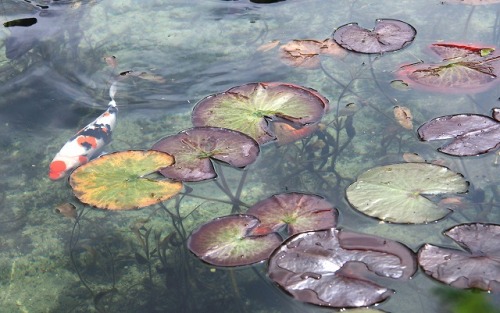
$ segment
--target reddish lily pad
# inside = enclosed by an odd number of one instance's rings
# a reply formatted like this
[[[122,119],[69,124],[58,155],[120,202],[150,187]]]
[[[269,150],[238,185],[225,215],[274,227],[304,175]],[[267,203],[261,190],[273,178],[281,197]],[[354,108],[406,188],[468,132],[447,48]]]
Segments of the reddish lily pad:
[[[174,159],[171,155],[158,151],[142,151],[132,150],[106,154],[79,167],[71,174],[69,181],[76,197],[82,202],[102,209],[117,210],[129,210],[148,206],[168,199],[179,193],[182,188],[182,183],[163,180],[156,180],[145,176],[172,164]]]
[[[212,164],[212,160],[216,160],[224,162],[232,166],[242,168],[254,162],[259,154],[260,149],[258,143],[250,137],[240,132],[224,128],[210,127],[197,127],[185,130],[176,135],[165,137],[153,145],[152,149],[166,152],[174,156],[175,162],[174,166],[166,167],[159,172],[166,177],[183,181],[200,181],[216,177],[217,175]]]
[[[399,20],[391,19],[377,19],[375,29],[369,30],[361,27],[356,23],[350,23],[337,28],[333,34],[333,38],[339,45],[348,50],[368,54],[390,52],[402,49],[411,43],[414,39],[416,35],[416,31],[414,27],[409,24]]]
[[[499,82],[497,78],[500,73],[500,55],[494,47],[477,46],[452,43],[435,43],[430,47],[432,51],[442,58],[442,63],[436,64],[414,64],[401,67],[398,75],[411,86],[431,91],[453,93],[472,93],[484,91]]]
[[[408,279],[416,272],[416,263],[413,252],[402,244],[384,238],[336,229],[332,229],[298,234],[283,243],[270,257],[268,271],[269,277],[296,299],[313,304],[340,308],[368,306],[383,301],[391,295],[393,291],[377,284],[374,280],[380,281],[376,277],[385,277],[404,280]]]
[[[280,47],[280,55],[282,62],[290,66],[300,67],[312,69],[318,68],[320,65],[320,60],[319,55],[328,55],[338,57],[344,57],[347,52],[331,39],[329,38],[322,41],[310,39],[300,40],[295,39],[285,44]]]
[[[458,288],[474,288],[496,292],[500,292],[500,225],[492,224],[473,223],[469,224],[463,224],[453,227],[445,232],[444,234],[459,244],[465,251],[456,249],[439,247],[429,244],[424,245],[419,251],[418,256],[418,260],[425,273],[437,280]]]
[[[296,129],[316,123],[323,117],[328,105],[328,100],[322,96],[316,91],[311,89],[292,84],[273,82],[268,83],[251,83],[231,88],[227,91],[206,97],[197,103],[192,112],[192,121],[195,126],[209,126],[229,128],[245,133],[255,139],[258,143],[262,144],[275,139],[280,140],[279,136],[273,132],[270,124],[276,121],[291,124]]]
[[[269,232],[278,232],[282,227],[286,226],[288,236],[303,232],[323,229],[335,227],[337,223],[338,211],[330,203],[320,196],[308,194],[296,193],[287,193],[283,194],[274,195],[257,203],[247,210],[247,214],[253,215],[260,219],[261,223],[256,229],[257,232],[262,233],[266,230]]]
[[[423,125],[418,130],[418,134],[421,140],[427,141],[449,139],[454,138],[451,142],[438,149],[439,151],[450,155],[461,156],[473,156],[483,154],[496,149],[500,146],[500,123],[498,113],[500,109],[493,109],[493,119],[487,116],[475,114],[465,114],[451,115],[439,117],[429,121]]]
[[[267,259],[275,248],[283,241],[277,233],[271,233],[260,236],[253,236],[248,234],[261,223],[258,218],[250,215],[230,215],[215,219],[209,222],[204,224],[192,233],[188,241],[188,247],[197,257],[210,264],[217,266],[239,266],[253,264]]]

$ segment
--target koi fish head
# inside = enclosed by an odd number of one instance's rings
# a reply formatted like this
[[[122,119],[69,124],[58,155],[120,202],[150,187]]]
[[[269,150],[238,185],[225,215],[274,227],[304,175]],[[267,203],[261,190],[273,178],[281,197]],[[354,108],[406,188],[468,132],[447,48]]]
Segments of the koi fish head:
[[[85,156],[80,156],[76,158],[60,159],[56,158],[50,163],[48,176],[52,180],[58,180],[64,177],[71,171],[80,165],[84,164],[88,162],[88,158]]]

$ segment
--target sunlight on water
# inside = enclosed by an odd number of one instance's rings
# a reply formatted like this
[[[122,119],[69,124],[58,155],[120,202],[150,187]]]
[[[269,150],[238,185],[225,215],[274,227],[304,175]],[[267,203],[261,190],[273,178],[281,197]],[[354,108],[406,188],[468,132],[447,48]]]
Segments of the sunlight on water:
[[[400,66],[421,62],[432,65],[444,60],[430,51],[429,45],[442,42],[485,47],[500,47],[500,4],[469,5],[435,0],[339,0],[290,0],[259,4],[248,0],[223,1],[137,0],[30,1],[1,0],[0,55],[0,200],[0,312],[326,312],[331,310],[296,301],[267,278],[266,263],[240,268],[216,268],[200,261],[184,246],[190,233],[203,223],[251,205],[274,194],[289,192],[313,193],[324,197],[339,210],[339,228],[385,237],[403,243],[416,253],[424,243],[459,248],[441,232],[463,222],[500,223],[499,150],[472,157],[454,157],[436,151],[444,142],[420,142],[416,128],[435,117],[469,112],[491,117],[491,109],[499,106],[498,61],[491,71],[492,87],[481,92],[455,93],[435,92],[395,83]],[[50,181],[47,174],[52,158],[75,133],[105,111],[110,101],[110,86],[116,87],[117,121],[112,140],[100,153],[147,149],[162,138],[192,127],[191,110],[200,99],[249,82],[285,82],[315,89],[330,101],[330,108],[313,134],[290,144],[263,144],[258,160],[243,170],[216,165],[218,186],[213,180],[185,184],[185,195],[140,210],[113,212],[94,209],[77,201],[66,179]],[[387,224],[354,210],[345,197],[345,189],[367,170],[382,165],[404,162],[403,153],[415,153],[428,162],[435,162],[463,175],[470,184],[468,193],[455,195],[441,204],[455,211],[439,221],[423,225]],[[284,46],[292,40],[315,40],[314,45],[324,45],[336,27],[355,22],[362,28],[372,29],[379,18],[402,20],[417,29],[416,40],[398,52],[370,55],[323,48],[307,67],[294,64],[297,60],[284,60]],[[373,308],[389,312],[452,312],[460,297],[449,291],[435,292],[444,285],[428,277],[420,268],[409,282],[370,276],[378,284],[396,290],[393,296]],[[402,127],[393,115],[394,106],[409,108],[413,126]],[[484,300],[499,305],[498,297],[484,292]],[[427,196],[436,203],[444,197]],[[313,272],[303,277],[322,276]]]

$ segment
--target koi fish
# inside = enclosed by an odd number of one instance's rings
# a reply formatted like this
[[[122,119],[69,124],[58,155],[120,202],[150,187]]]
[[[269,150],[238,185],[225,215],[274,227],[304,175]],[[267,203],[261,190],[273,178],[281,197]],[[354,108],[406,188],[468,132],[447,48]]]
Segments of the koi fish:
[[[92,122],[83,128],[70,138],[56,155],[50,164],[48,177],[52,180],[57,180],[63,178],[71,171],[77,167],[88,162],[93,157],[103,150],[101,149],[111,141],[112,132],[115,126],[118,109],[114,97],[116,90],[115,82],[110,86],[110,96],[112,100],[109,103],[109,108]]]

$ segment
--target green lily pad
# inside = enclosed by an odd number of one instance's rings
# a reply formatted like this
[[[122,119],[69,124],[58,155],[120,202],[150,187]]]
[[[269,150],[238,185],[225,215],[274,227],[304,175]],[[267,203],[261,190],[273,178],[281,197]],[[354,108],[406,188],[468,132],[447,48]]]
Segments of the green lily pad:
[[[316,123],[323,117],[328,105],[328,100],[322,96],[316,91],[311,89],[292,84],[275,82],[267,83],[251,83],[231,88],[228,91],[209,96],[199,101],[194,108],[192,114],[192,121],[195,126],[210,126],[227,128],[239,131],[248,135],[261,144],[268,142],[275,139],[280,140],[279,134],[274,133],[271,124],[275,122],[289,123],[292,127],[292,131],[297,132],[298,128]]]
[[[188,241],[188,247],[197,257],[210,264],[217,266],[239,266],[253,264],[267,259],[274,249],[280,245],[282,241],[281,237],[275,233],[271,233],[260,236],[250,235],[251,231],[260,224],[259,219],[253,216],[240,214],[220,217],[204,224],[192,233]]]
[[[461,174],[456,173],[445,167],[433,164],[419,163],[404,163],[377,167],[369,170],[360,175],[357,181],[348,187],[346,194],[348,200],[354,208],[365,214],[387,222],[400,223],[425,223],[438,220],[450,213],[449,209],[440,207],[424,195],[436,195],[452,193],[465,193],[468,188],[468,183]]]
[[[152,173],[172,164],[174,160],[172,156],[166,153],[157,151],[121,151],[105,155],[93,160],[86,164],[79,167],[71,174],[69,181],[75,195],[81,202],[103,209],[116,210],[126,210],[135,209],[151,205],[169,199],[181,191],[182,183],[163,180],[155,180],[144,176]]]

